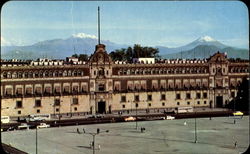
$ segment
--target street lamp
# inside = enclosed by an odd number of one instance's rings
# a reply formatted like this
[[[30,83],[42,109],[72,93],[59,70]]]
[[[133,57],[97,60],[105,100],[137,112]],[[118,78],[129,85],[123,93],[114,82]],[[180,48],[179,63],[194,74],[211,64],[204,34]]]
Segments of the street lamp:
[[[83,132],[80,132],[78,128],[77,129],[77,133],[80,134],[84,134],[82,133],[92,135],[93,139],[92,144],[93,150],[93,154],[95,154],[95,136],[101,133],[108,133],[109,131],[110,130],[100,131],[99,127],[98,129],[97,127],[97,132],[96,133],[92,132],[86,132],[84,128],[83,127]]]
[[[38,136],[37,131],[37,121],[36,123],[36,154],[38,153],[38,141],[37,134]]]
[[[138,103],[135,103],[136,111],[136,121],[135,119],[136,123],[136,130],[138,128],[137,117],[137,111]]]
[[[194,105],[195,115],[195,143],[197,143],[197,129],[196,116],[195,103],[194,101]]]

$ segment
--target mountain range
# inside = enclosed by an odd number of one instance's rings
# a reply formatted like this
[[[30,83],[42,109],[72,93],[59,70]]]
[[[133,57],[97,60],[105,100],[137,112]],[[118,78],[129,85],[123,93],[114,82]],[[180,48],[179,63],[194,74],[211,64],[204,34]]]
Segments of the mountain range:
[[[234,58],[249,59],[249,51],[248,49],[244,49],[228,46],[216,40],[209,36],[205,36],[199,38],[192,42],[186,45],[180,47],[174,48],[168,48],[166,47],[158,46],[160,52],[163,58],[172,59],[182,58],[189,59],[194,59],[192,58],[200,59],[207,58],[219,51],[220,52],[227,53],[227,57],[230,58]],[[163,54],[166,53],[168,54]]]
[[[72,35],[72,36],[66,39],[59,39],[47,40],[36,43],[32,45],[26,46],[1,46],[1,48],[2,54],[1,52],[2,59],[33,59],[42,58],[61,59],[65,59],[65,57],[68,57],[74,54],[87,54],[89,55],[93,53],[95,49],[95,45],[98,43],[97,38],[93,37],[89,35],[85,35],[84,33],[81,33],[77,35]],[[106,45],[106,50],[109,51],[114,51],[115,49],[119,49],[125,47],[125,48],[128,46],[114,43],[110,41],[106,40],[103,40],[100,42]]]
[[[95,36],[89,35],[83,33],[79,33],[70,37],[66,39],[59,39],[47,40],[36,43],[32,45],[26,46],[1,46],[1,59],[32,59],[43,58],[60,59],[64,59],[74,54],[87,54],[89,55],[93,53],[95,49],[95,45],[97,44],[97,39]],[[207,58],[212,55],[218,51],[223,52],[227,52],[228,58],[234,58],[249,59],[249,49],[243,49],[232,47],[225,45],[218,41],[208,36],[204,36],[199,38],[192,42],[186,45],[174,48],[170,48],[163,46],[154,46],[159,49],[159,53],[162,58],[172,59],[179,58],[187,58],[191,59],[196,58]],[[125,45],[119,44],[106,40],[101,40],[101,43],[106,45],[106,50],[109,52],[116,50],[117,49],[126,48],[130,45]]]

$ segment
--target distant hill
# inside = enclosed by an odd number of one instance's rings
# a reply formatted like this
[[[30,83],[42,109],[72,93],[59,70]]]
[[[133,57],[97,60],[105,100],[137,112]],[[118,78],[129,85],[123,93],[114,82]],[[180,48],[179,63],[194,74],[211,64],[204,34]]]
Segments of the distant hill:
[[[1,46],[1,59],[31,59],[44,58],[59,59],[63,59],[74,54],[87,54],[89,55],[93,53],[95,49],[95,45],[97,44],[97,37],[93,36],[82,33],[77,34],[72,36],[66,39],[59,39],[47,40],[36,43],[32,45],[26,46]],[[159,50],[159,55],[163,58],[198,58],[207,58],[211,55],[218,51],[223,52],[227,52],[229,58],[236,58],[249,59],[249,49],[241,49],[225,45],[214,39],[208,36],[204,36],[199,38],[192,42],[186,45],[179,47],[174,48],[170,48],[163,46],[156,46]],[[111,52],[117,49],[126,48],[129,46],[127,45],[123,45],[112,42],[106,40],[102,40],[101,43],[105,44],[107,52]]]
[[[13,59],[11,58],[20,59],[29,59],[46,58],[61,59],[65,59],[65,57],[73,55],[74,53],[79,54],[87,54],[89,55],[93,53],[95,49],[95,45],[97,44],[97,40],[96,38],[86,37],[81,37],[81,35],[76,35],[66,39],[56,39],[39,42],[29,46],[5,46],[1,47],[1,58],[4,59]],[[100,42],[106,45],[106,49],[109,53],[110,52],[116,49],[124,48],[128,47],[126,45],[122,45],[111,42],[109,41],[103,40]]]
[[[162,46],[159,48],[162,58],[173,59],[179,58],[192,59],[194,58],[199,59],[207,58],[219,51],[220,52],[226,52],[229,58],[234,58],[249,59],[249,50],[247,49],[243,49],[227,46],[212,38],[208,36],[204,36],[206,37],[201,37],[194,41],[184,46],[183,46],[176,48],[172,48],[162,47]]]

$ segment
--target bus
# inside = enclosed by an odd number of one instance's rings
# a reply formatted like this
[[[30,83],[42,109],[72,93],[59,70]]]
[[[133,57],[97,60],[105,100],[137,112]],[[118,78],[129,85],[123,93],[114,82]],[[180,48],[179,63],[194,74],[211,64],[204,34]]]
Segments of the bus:
[[[10,117],[8,116],[1,116],[1,123],[9,123],[10,121]]]
[[[35,115],[29,115],[27,120],[26,118],[26,120],[27,122],[32,121],[39,121],[50,120],[51,117],[50,114],[33,114]]]
[[[177,112],[178,113],[186,113],[193,112],[193,107],[179,107],[175,109]]]

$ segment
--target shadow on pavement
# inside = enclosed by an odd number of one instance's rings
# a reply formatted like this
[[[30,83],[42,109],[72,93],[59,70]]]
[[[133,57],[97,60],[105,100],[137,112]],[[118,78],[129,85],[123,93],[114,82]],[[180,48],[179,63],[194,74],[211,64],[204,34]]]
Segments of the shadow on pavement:
[[[90,146],[78,146],[76,147],[81,148],[92,149]]]

